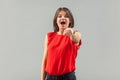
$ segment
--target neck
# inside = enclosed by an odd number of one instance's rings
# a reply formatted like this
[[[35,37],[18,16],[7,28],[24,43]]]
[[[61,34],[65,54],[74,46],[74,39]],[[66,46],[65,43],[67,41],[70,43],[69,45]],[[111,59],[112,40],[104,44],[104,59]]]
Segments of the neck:
[[[62,31],[58,31],[58,34],[63,34],[64,30],[60,30]]]

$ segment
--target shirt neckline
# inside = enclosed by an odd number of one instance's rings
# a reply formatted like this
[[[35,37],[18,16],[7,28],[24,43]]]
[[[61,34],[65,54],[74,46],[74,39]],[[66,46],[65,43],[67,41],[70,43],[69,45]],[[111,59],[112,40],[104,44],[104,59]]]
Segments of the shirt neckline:
[[[62,34],[59,34],[56,32],[54,33],[58,36],[66,36]]]

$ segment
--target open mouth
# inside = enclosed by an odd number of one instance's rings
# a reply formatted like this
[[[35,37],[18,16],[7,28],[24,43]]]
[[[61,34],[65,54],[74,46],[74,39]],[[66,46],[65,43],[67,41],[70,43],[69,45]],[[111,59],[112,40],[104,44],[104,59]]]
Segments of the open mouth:
[[[63,21],[59,24],[64,25],[66,23]]]

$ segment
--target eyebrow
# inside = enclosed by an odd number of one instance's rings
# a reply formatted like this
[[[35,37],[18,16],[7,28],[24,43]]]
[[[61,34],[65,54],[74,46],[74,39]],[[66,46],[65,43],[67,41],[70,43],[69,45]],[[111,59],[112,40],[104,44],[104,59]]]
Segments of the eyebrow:
[[[63,15],[59,13],[58,15]]]

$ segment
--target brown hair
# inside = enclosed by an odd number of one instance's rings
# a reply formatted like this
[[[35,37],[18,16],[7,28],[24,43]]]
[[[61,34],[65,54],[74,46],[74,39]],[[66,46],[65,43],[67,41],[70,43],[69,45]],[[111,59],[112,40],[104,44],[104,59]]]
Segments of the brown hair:
[[[59,30],[59,28],[56,22],[57,21],[57,17],[60,11],[65,11],[70,20],[70,23],[68,27],[71,28],[75,27],[74,26],[74,20],[73,16],[71,12],[68,8],[65,7],[61,8],[62,7],[58,8],[56,12],[53,20],[53,24],[54,32],[60,31]]]

